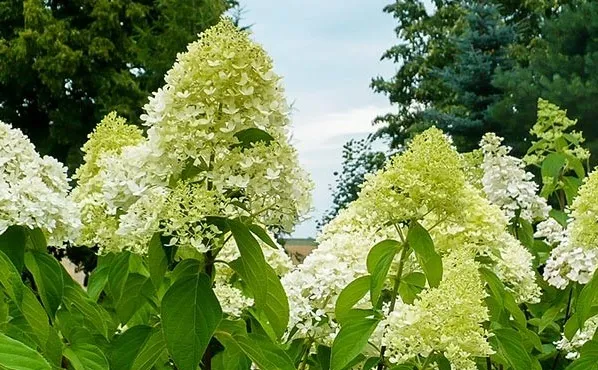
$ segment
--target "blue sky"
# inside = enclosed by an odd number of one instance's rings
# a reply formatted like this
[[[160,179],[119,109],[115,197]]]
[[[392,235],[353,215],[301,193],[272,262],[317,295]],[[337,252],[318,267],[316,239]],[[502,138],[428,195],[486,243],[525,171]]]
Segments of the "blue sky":
[[[263,45],[274,60],[276,73],[283,76],[288,100],[294,104],[292,142],[299,151],[301,164],[310,172],[315,183],[314,198],[314,211],[311,219],[298,226],[293,237],[314,237],[316,233],[315,222],[331,204],[329,185],[334,182],[333,172],[341,168],[341,146],[350,139],[364,137],[375,129],[371,122],[377,115],[391,110],[386,96],[375,94],[369,87],[371,78],[377,75],[391,76],[395,68],[391,62],[379,60],[382,53],[396,42],[393,30],[395,26],[392,16],[381,11],[390,0],[293,0],[281,1],[263,0],[242,0],[244,8],[243,24],[251,24],[254,39]]]

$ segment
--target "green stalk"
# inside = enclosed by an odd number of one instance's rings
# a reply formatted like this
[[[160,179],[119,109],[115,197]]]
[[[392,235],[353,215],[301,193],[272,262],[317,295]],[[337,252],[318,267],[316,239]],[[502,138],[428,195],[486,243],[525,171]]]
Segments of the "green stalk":
[[[392,296],[389,309],[389,312],[393,312],[395,307],[399,288],[406,258],[408,254],[408,244],[405,242],[403,245],[397,273],[393,287]],[[378,364],[377,370],[383,370],[385,366],[384,359],[384,355],[386,350],[386,346],[382,346],[380,353],[380,361]]]

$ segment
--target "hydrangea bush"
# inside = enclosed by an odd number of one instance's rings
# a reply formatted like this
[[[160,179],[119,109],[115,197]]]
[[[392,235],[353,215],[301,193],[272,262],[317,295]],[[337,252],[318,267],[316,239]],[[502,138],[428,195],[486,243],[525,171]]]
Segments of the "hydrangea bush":
[[[538,119],[531,132],[536,138],[524,159],[515,158],[497,135],[487,132],[474,152],[458,154],[448,136],[434,127],[415,137],[378,172],[368,175],[358,198],[338,214],[318,235],[319,246],[300,265],[294,266],[276,237],[291,230],[310,210],[311,181],[299,165],[295,149],[289,143],[289,111],[280,77],[273,72],[272,61],[261,47],[225,19],[188,46],[165,77],[165,85],[151,96],[142,116],[143,128],[132,126],[113,112],[100,122],[83,147],[84,164],[74,173],[72,190],[64,166],[49,157],[40,157],[26,137],[7,123],[0,125],[0,368],[13,369],[242,370],[255,369],[368,370],[593,369],[598,361],[598,343],[594,339],[598,325],[598,277],[598,174],[590,170],[581,132],[570,131],[576,123],[555,105],[540,99]],[[82,288],[46,249],[74,246],[98,248],[98,264]]]

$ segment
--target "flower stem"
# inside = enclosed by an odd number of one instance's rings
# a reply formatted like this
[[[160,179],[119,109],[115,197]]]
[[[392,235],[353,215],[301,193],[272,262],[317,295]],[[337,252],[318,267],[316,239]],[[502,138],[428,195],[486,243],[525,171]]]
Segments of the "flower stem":
[[[392,295],[389,309],[389,313],[394,311],[396,303],[398,292],[400,285],[404,266],[406,258],[408,254],[408,245],[405,241],[401,249],[401,254],[397,273],[393,287]],[[384,355],[386,350],[386,346],[382,346],[380,352],[380,360],[377,367],[377,370],[383,370],[385,366],[384,359]]]
[[[299,370],[305,370],[307,365],[308,360],[311,346],[313,342],[310,337],[309,339],[306,339],[306,348],[302,358]]]
[[[566,310],[564,322],[566,323],[569,318],[572,300],[573,292],[573,287],[570,287],[570,290]],[[552,366],[552,370],[555,370],[557,366],[561,352],[561,350],[559,350],[556,355]]]

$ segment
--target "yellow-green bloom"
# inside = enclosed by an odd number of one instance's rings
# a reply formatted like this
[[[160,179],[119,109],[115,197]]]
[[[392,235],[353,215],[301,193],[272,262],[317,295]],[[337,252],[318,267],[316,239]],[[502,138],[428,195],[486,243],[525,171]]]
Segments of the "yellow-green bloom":
[[[420,219],[432,211],[439,214],[452,213],[458,211],[458,202],[455,201],[465,184],[465,177],[461,167],[461,158],[442,131],[432,127],[414,138],[405,152],[392,158],[387,164],[384,169],[373,175],[368,176],[357,202],[370,204],[380,217],[379,224],[403,222],[415,219]]]
[[[575,131],[568,132],[569,129],[575,126],[578,120],[572,120],[567,117],[567,112],[546,100],[538,98],[538,118],[536,123],[529,132],[538,139],[532,145],[522,160],[528,164],[540,165],[549,153],[560,152],[576,158],[582,162],[586,161],[590,155],[589,151],[580,146],[585,140],[581,132]]]
[[[423,291],[413,305],[399,303],[384,323],[386,327],[382,343],[388,347],[388,358],[391,363],[399,364],[420,356],[426,358],[434,352],[443,353],[455,369],[476,370],[474,357],[487,357],[494,352],[487,341],[489,334],[483,327],[483,323],[489,320],[488,310],[483,302],[486,294],[478,272],[479,264],[474,261],[475,252],[467,249],[456,249],[443,258],[444,274],[443,279],[438,287]]]
[[[104,250],[126,249],[143,254],[153,233],[160,232],[182,247],[192,247],[201,252],[218,246],[210,244],[218,235],[218,229],[205,223],[208,216],[247,217],[269,227],[291,231],[310,209],[312,184],[307,175],[299,166],[297,152],[290,144],[287,135],[289,112],[280,78],[272,71],[272,61],[261,47],[250,39],[248,33],[241,31],[228,19],[206,31],[182,53],[165,77],[166,84],[151,96],[141,119],[148,128],[146,138],[130,131],[132,144],[125,139],[116,141],[113,146],[99,139],[111,130],[120,138],[127,129],[114,115],[93,134],[85,148],[88,153],[79,177],[90,181],[81,181],[76,198],[81,208],[85,208],[86,242],[97,244]],[[93,188],[84,186],[86,182],[95,184]]]

